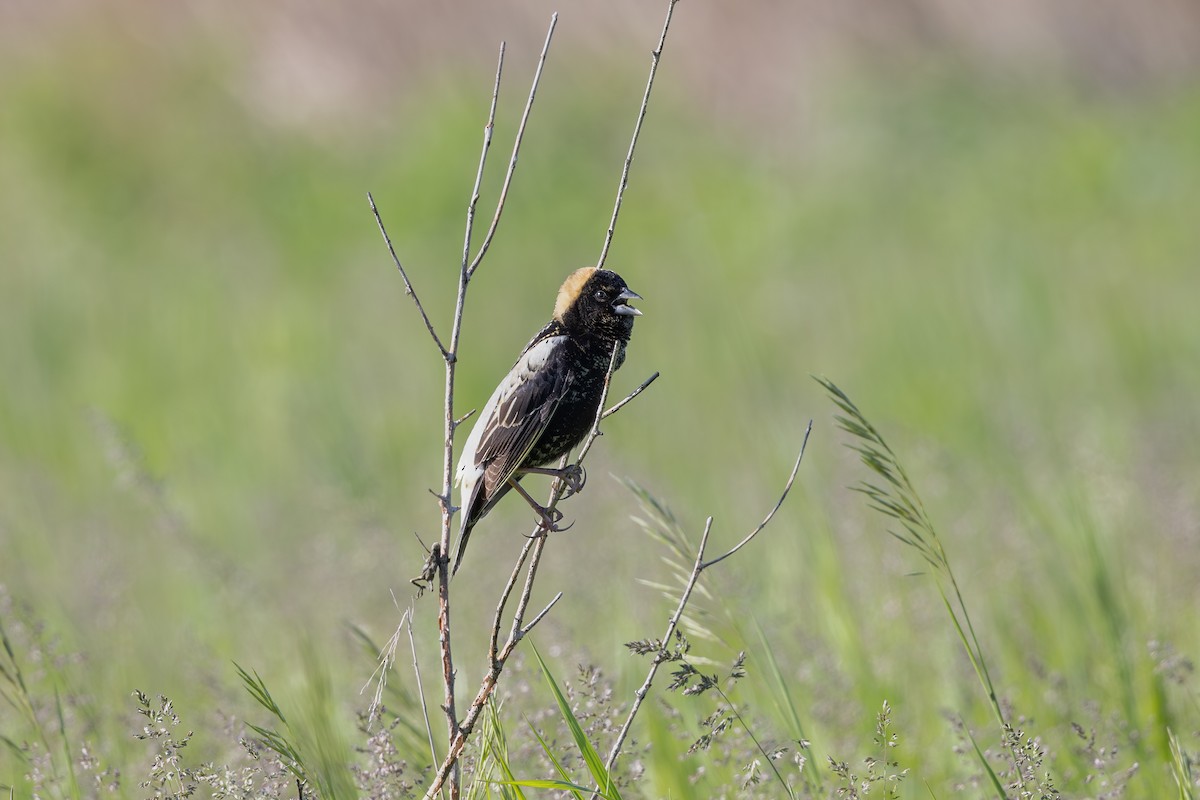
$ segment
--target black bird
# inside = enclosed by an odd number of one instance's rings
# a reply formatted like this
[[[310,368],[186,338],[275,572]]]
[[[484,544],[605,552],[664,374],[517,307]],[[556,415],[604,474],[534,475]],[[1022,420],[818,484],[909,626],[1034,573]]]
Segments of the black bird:
[[[472,528],[514,487],[535,508],[547,530],[556,522],[517,484],[525,474],[536,473],[565,477],[574,491],[580,487],[583,476],[574,470],[539,469],[565,455],[585,438],[596,417],[608,368],[615,347],[617,369],[623,364],[635,317],[643,312],[627,304],[630,299],[641,299],[616,272],[590,267],[574,271],[560,287],[551,321],[534,336],[489,399],[467,439],[457,469],[456,483],[461,485],[461,530],[452,574],[458,571]]]

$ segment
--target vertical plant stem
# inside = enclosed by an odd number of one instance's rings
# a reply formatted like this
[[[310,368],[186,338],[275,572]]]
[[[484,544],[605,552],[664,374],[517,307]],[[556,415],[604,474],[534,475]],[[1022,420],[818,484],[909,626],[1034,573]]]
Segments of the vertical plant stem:
[[[654,656],[648,673],[643,683],[634,693],[634,699],[629,712],[613,744],[605,764],[605,769],[611,771],[616,763],[635,718],[651,687],[654,678],[660,666],[666,660],[665,652],[661,652]],[[711,515],[707,519],[700,542],[693,568],[676,609],[670,618],[666,631],[661,640],[664,651],[674,635],[693,590],[705,567],[704,556],[713,522]]]
[[[647,111],[656,74],[665,45],[667,35],[677,0],[669,0],[664,23],[656,49],[652,53],[652,59],[646,86],[621,174],[612,216],[604,240],[601,253],[597,262],[598,267],[604,267],[613,238],[628,181],[636,147]]]

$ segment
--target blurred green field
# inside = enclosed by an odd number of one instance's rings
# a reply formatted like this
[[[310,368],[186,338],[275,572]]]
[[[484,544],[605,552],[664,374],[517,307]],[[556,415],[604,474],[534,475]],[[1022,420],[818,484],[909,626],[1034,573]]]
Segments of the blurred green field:
[[[905,797],[993,796],[948,717],[962,717],[984,749],[1000,750],[1000,735],[923,565],[846,486],[864,478],[812,373],[845,388],[892,443],[938,524],[1007,709],[1049,751],[1044,765],[1065,797],[1102,796],[1135,763],[1124,797],[1184,797],[1171,775],[1168,728],[1194,760],[1200,749],[1200,704],[1191,664],[1200,650],[1200,91],[1195,86],[1121,96],[985,78],[937,64],[901,76],[859,75],[829,89],[794,128],[757,138],[668,90],[653,105],[609,262],[645,299],[618,393],[659,369],[663,378],[610,424],[591,461],[588,490],[565,507],[578,524],[550,547],[537,598],[567,594],[533,639],[566,679],[580,662],[598,665],[627,699],[646,669],[622,643],[660,634],[671,604],[643,582],[672,582],[661,548],[628,519],[638,503],[611,475],[636,481],[672,507],[694,539],[712,513],[715,547],[734,544],[774,502],[810,417],[815,427],[795,491],[775,522],[747,551],[708,574],[695,619],[718,638],[693,637],[693,654],[727,664],[744,648],[750,675],[733,690],[762,736],[780,744],[806,736],[824,794],[836,789],[826,756],[862,767],[882,702],[891,703]],[[373,662],[348,632],[351,623],[385,640],[398,622],[415,574],[439,523],[429,489],[440,481],[442,367],[376,232],[364,195],[372,190],[398,250],[439,327],[448,325],[490,75],[444,75],[357,125],[320,133],[270,124],[231,91],[220,60],[201,50],[149,69],[111,51],[83,47],[0,75],[0,488],[0,618],[47,720],[65,697],[70,744],[123,771],[119,797],[139,797],[149,758],[130,692],[168,695],[195,736],[188,757],[221,762],[239,749],[221,716],[263,721],[241,689],[231,660],[258,671],[287,707],[329,709],[349,755]],[[501,230],[468,300],[459,386],[462,409],[478,406],[549,311],[563,275],[597,258],[643,77],[640,66],[562,62],[543,85]],[[683,721],[654,706],[641,721],[645,797],[730,796],[739,764],[683,754],[708,698],[673,698]],[[480,526],[457,584],[461,692],[474,691],[503,562],[518,548],[529,510],[510,502]],[[0,783],[30,797],[33,731],[16,707],[0,706]],[[503,98],[483,208],[493,203],[527,78],[514,67]],[[434,604],[416,603],[427,690],[436,672]],[[92,796],[100,791],[50,782],[41,796]],[[1100,761],[1071,723],[1115,750]],[[315,672],[327,675],[328,698],[313,701]],[[34,643],[35,619],[62,660]],[[522,702],[550,706],[539,682]],[[789,700],[770,676],[775,659]]]

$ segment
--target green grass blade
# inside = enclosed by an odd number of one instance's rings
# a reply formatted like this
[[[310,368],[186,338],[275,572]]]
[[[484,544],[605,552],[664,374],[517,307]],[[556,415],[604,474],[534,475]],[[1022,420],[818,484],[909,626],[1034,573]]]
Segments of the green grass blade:
[[[964,722],[963,729],[972,746],[977,759],[983,768],[997,794],[997,797],[1001,800],[1008,800],[1003,784],[988,761],[971,732]]]
[[[1193,788],[1195,781],[1190,757],[1185,753],[1182,746],[1174,732],[1168,728],[1167,732],[1170,748],[1172,774],[1178,786],[1180,800],[1197,800]]]
[[[766,657],[767,670],[773,682],[777,696],[776,705],[786,712],[792,725],[794,734],[799,741],[807,742],[809,738],[806,733],[790,689],[783,675],[774,651],[758,618],[754,616],[753,621]],[[809,758],[806,762],[802,775],[806,782],[811,784],[812,788],[819,793],[821,789],[821,776],[816,759]]]
[[[508,751],[507,740],[494,696],[488,699],[483,720],[483,726],[480,733],[481,753],[476,770],[466,792],[468,800],[491,796],[489,789],[494,785],[502,786],[501,795],[504,800],[525,800],[525,794],[517,787],[512,785],[516,779],[508,759]],[[498,767],[503,777],[501,781],[492,780],[492,773]]]
[[[619,800],[620,796],[615,787],[601,757],[590,742],[572,711],[568,702],[552,675],[536,647],[531,644],[531,648],[556,701],[560,714],[566,723],[594,782],[601,796],[615,800]]]
[[[888,531],[893,537],[916,550],[934,570],[938,591],[958,637],[971,663],[999,723],[1003,726],[1005,721],[986,660],[968,611],[937,531],[927,514],[920,498],[897,458],[882,436],[844,392],[828,379],[817,377],[817,381],[825,388],[833,401],[845,414],[836,417],[840,426],[860,441],[846,443],[848,448],[858,453],[869,468],[888,482],[891,488],[864,481],[854,488],[869,499],[869,507],[901,522],[908,534]],[[946,591],[943,581],[949,581],[954,597],[954,603]]]
[[[544,738],[531,723],[527,719],[527,724],[533,734],[542,748],[544,753],[550,761],[564,783],[571,783],[570,776],[565,767]],[[579,800],[583,800],[583,795],[577,791],[571,791]]]
[[[549,779],[520,779],[518,780],[494,781],[494,783],[506,786],[568,791],[577,797],[581,797],[592,792],[591,788],[577,785],[568,781],[560,781]],[[609,797],[613,796],[600,793],[600,797]]]
[[[296,745],[284,735],[275,730],[247,722],[247,726],[262,739],[265,746],[280,756],[286,768],[302,783],[311,784],[305,763]],[[264,681],[256,672],[252,675],[235,662],[233,663],[248,693],[286,727],[290,728],[282,711],[271,695]]]
[[[81,795],[74,766],[74,760],[63,707],[60,687],[54,686],[54,692],[55,706],[64,761],[64,768],[71,785],[71,796],[78,799]]]

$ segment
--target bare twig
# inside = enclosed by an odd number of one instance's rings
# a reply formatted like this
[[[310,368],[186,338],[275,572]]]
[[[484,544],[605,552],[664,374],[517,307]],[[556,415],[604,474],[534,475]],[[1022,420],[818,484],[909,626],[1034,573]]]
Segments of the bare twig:
[[[448,750],[459,734],[459,721],[455,704],[455,671],[453,663],[451,636],[451,609],[449,591],[449,558],[453,514],[455,510],[451,500],[454,450],[454,435],[459,423],[454,414],[454,394],[458,350],[469,275],[468,262],[475,210],[493,132],[505,46],[501,43],[492,95],[476,176],[468,206],[464,238],[464,248],[452,325],[449,350],[443,353],[445,364],[443,466],[442,494],[438,497],[442,520],[441,539],[429,557],[435,570],[426,569],[426,574],[436,570],[439,602],[438,623],[444,694],[443,709],[447,718]],[[443,775],[436,790],[431,789],[428,797],[433,797],[450,774],[450,800],[459,800],[461,769],[456,758],[452,760],[447,756],[449,768]]]
[[[431,798],[448,778],[452,763],[457,761],[466,742],[488,699],[494,690],[506,662],[518,644],[546,615],[562,595],[557,596],[526,625],[524,620],[530,601],[537,572],[548,537],[547,531],[539,525],[530,535],[501,594],[493,622],[487,672],[477,694],[459,724],[456,735],[452,737],[449,751],[439,767],[425,798]],[[575,466],[581,466],[595,440],[601,435],[599,424],[608,414],[603,411],[616,365],[617,349],[613,350],[606,373],[605,380],[593,425],[574,462]],[[503,645],[499,644],[500,630],[504,620],[504,612],[523,570],[525,574],[524,582],[514,610],[508,635]],[[565,487],[563,479],[556,479],[552,484],[546,509],[549,513],[555,509]],[[619,404],[623,405],[650,383],[652,378]],[[567,461],[565,456],[559,463],[559,468],[566,467]]]
[[[525,614],[532,596],[532,591],[542,555],[548,538],[547,531],[539,528],[535,533],[534,545],[526,571],[526,579],[513,614],[511,630],[504,650],[511,653],[511,649],[523,636],[523,623]]]
[[[456,711],[454,686],[456,673],[453,664],[451,641],[451,626],[449,593],[448,558],[443,555],[438,558],[439,599],[438,623],[444,693],[443,709],[447,719],[448,739],[450,743],[454,742],[459,732],[459,723]],[[451,800],[457,800],[460,788],[460,771],[456,758],[451,765],[454,776],[450,786]]]
[[[443,358],[447,357],[448,353],[434,327],[415,291],[405,269],[395,251],[389,235],[379,213],[372,195],[369,191],[367,198],[376,221],[391,256],[401,276],[405,286],[405,291],[413,300],[429,333]]]
[[[811,419],[806,429],[799,454],[790,475],[776,504],[770,511],[759,525],[737,544],[725,553],[705,563],[703,567],[708,568],[733,555],[760,533],[772,519],[784,502],[794,483],[803,457],[812,428]]]
[[[624,162],[612,216],[606,234],[600,256],[597,263],[598,268],[604,266],[614,234],[629,176],[634,154],[648,106],[655,77],[665,44],[669,27],[677,0],[669,0],[666,16],[657,47],[652,53],[652,59],[646,86],[628,151]]]
[[[515,170],[525,130],[542,73],[557,20],[555,13],[551,20],[525,107],[514,141],[512,153],[491,224],[474,259],[470,257],[475,214],[493,132],[504,58],[505,46],[501,45],[490,107],[476,175],[468,205],[463,254],[453,320],[448,349],[435,337],[445,362],[444,445],[442,493],[438,496],[442,519],[441,539],[431,553],[424,574],[437,577],[439,602],[438,623],[444,693],[443,709],[447,719],[449,745],[447,754],[427,795],[430,799],[437,794],[449,778],[450,800],[457,800],[460,792],[460,769],[458,759],[463,744],[483,705],[472,705],[466,720],[460,722],[455,705],[455,674],[451,642],[451,609],[449,591],[449,557],[453,516],[452,491],[454,436],[456,429],[469,415],[459,418],[454,416],[454,394],[459,344],[468,283],[490,246],[502,215]],[[506,644],[506,653],[493,659],[489,673],[493,688],[509,649]],[[534,562],[530,566],[531,581],[541,547],[534,547]],[[482,695],[485,702],[490,689]]]
[[[518,581],[525,562],[536,541],[536,537],[528,537],[516,562],[508,580],[501,594],[497,607],[491,634],[491,642],[489,652],[489,662],[494,663],[497,657],[499,636],[503,618],[504,610]]]
[[[462,260],[463,269],[465,273],[469,272],[468,267],[474,223],[475,212],[480,198],[480,189],[494,129],[494,124],[502,73],[506,44],[501,42],[493,91],[487,123],[484,130],[484,140],[470,201],[468,205],[467,220],[465,230]]]
[[[412,628],[412,607],[409,607],[407,621],[407,631],[413,658],[412,663],[416,679],[417,691],[421,707],[432,759],[431,763],[437,763],[438,757],[424,692],[418,660],[416,646]]]
[[[522,637],[528,634],[548,613],[553,607],[562,597],[563,594],[560,590],[556,595],[529,623],[522,628],[520,632]]]
[[[451,607],[449,589],[449,553],[451,548],[453,515],[458,510],[452,503],[455,431],[471,414],[455,418],[454,403],[457,364],[467,288],[494,239],[505,205],[558,18],[556,13],[551,18],[527,99],[514,139],[513,147],[491,222],[476,253],[471,258],[475,219],[494,130],[506,45],[500,46],[493,90],[476,174],[468,204],[457,295],[448,341],[439,336],[394,249],[371,194],[367,197],[393,260],[445,364],[443,479],[440,493],[435,493],[441,512],[441,537],[431,548],[422,577],[426,585],[436,579],[438,586],[438,629],[444,693],[443,709],[447,721],[449,745],[425,797],[432,798],[448,785],[451,800],[457,800],[461,791],[459,758],[469,736],[515,647],[553,608],[561,593],[525,624],[525,618],[548,532],[539,525],[523,549],[498,604],[491,640],[487,670],[477,695],[460,720],[455,703],[455,671],[451,643]],[[625,161],[613,215],[599,264],[603,264],[612,238],[655,75],[676,0],[669,0],[667,17],[653,60],[629,151]],[[600,422],[623,407],[658,377],[657,373],[606,412],[605,407],[617,351],[613,352],[593,426],[574,463],[580,465],[600,432]],[[500,645],[500,630],[507,605],[523,571],[525,576],[506,641]],[[552,482],[547,508],[551,514],[567,488],[561,477]]]
[[[619,755],[637,714],[645,698],[648,694],[659,667],[667,659],[665,649],[674,635],[693,590],[704,568],[704,555],[713,522],[712,516],[707,518],[692,571],[684,589],[676,609],[670,618],[666,631],[661,640],[663,650],[655,655],[643,684],[634,692],[635,696],[629,712],[613,744],[605,765],[606,771],[611,771]]]
[[[576,466],[580,465],[601,433],[599,427],[604,415],[604,410],[611,385],[611,380],[616,368],[616,363],[620,347],[619,343],[615,344],[610,355],[610,361],[607,368],[594,420],[588,435],[584,441],[576,461]],[[556,482],[557,485],[562,482]]]
[[[611,749],[606,762],[606,769],[611,770],[616,762],[636,716],[650,688],[659,668],[670,657],[667,648],[678,627],[680,620],[701,575],[705,570],[734,554],[759,534],[771,521],[789,493],[803,458],[812,427],[811,419],[807,426],[799,453],[793,468],[777,502],[761,523],[736,545],[721,556],[707,561],[704,557],[713,521],[712,517],[707,518],[691,572],[684,586],[678,605],[669,620],[666,632],[659,642],[659,651],[654,656],[644,682],[635,693],[634,701]]]
[[[520,624],[529,603],[537,567],[547,539],[545,532],[541,530],[542,534],[530,539],[532,549],[526,581],[514,615],[514,625],[505,644],[490,660],[489,667],[479,690],[451,739],[448,753],[438,768],[433,780],[425,795],[426,800],[431,800],[445,783],[458,762],[469,737],[497,683],[505,665],[517,645],[544,616],[557,601],[557,597],[525,627]]]
[[[605,419],[618,411],[640,394],[661,375],[656,371],[640,385],[620,401],[603,413],[601,419]]]
[[[532,107],[558,17],[557,12],[553,13],[525,107],[518,127],[510,160],[492,221],[476,256],[469,267],[465,269],[465,276],[468,281],[474,274],[492,242],[504,208],[508,192],[516,166],[526,126]],[[469,254],[469,240],[466,250]]]

